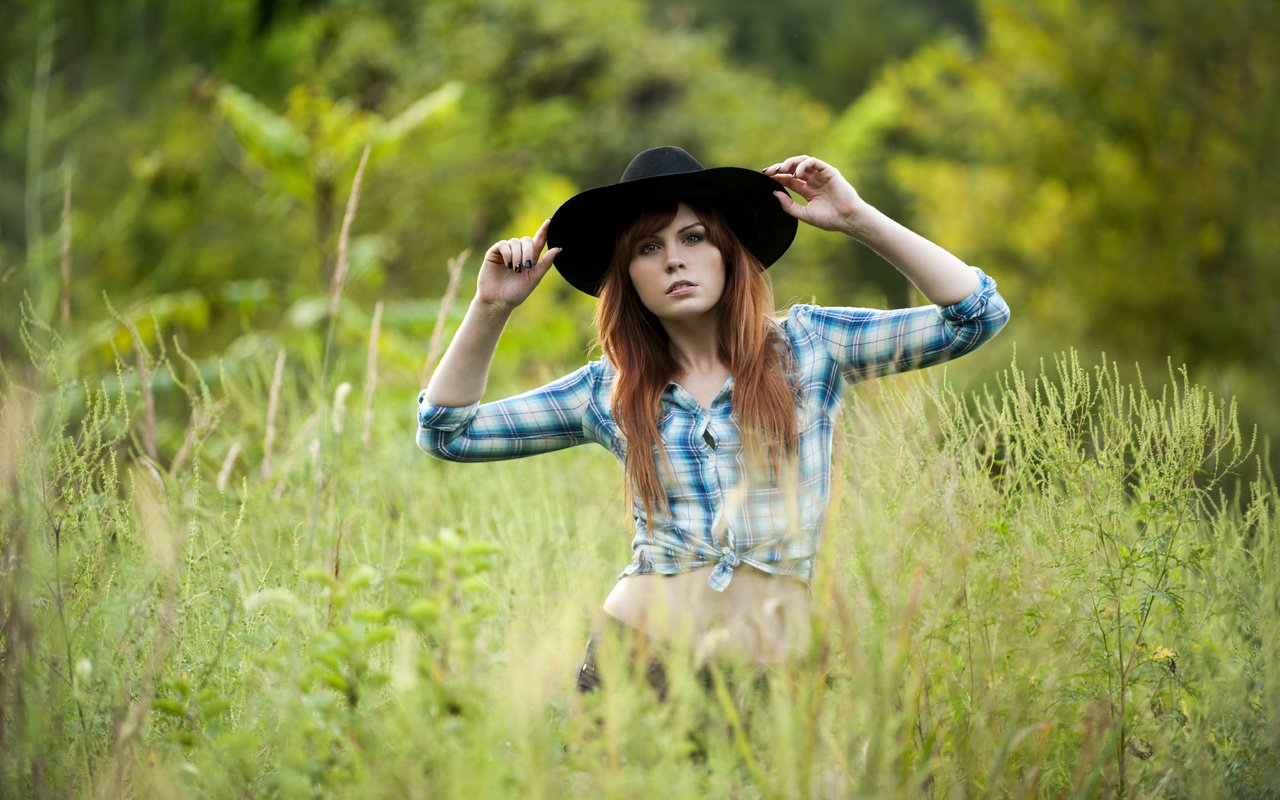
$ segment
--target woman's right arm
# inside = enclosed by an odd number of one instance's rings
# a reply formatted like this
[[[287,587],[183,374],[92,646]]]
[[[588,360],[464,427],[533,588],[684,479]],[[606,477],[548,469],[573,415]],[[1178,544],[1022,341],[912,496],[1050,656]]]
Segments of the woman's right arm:
[[[426,387],[419,395],[417,444],[435,457],[453,461],[485,461],[523,457],[574,446],[590,440],[584,429],[585,412],[599,373],[598,364],[588,364],[568,376],[518,396],[480,405],[496,345],[510,315],[529,295],[551,265],[560,248],[553,248],[540,258],[549,223],[544,223],[535,236],[497,242],[489,249],[482,264],[476,294],[461,325]]]
[[[511,314],[530,294],[549,269],[560,248],[553,248],[538,258],[546,241],[548,219],[533,236],[500,241],[489,248],[481,265],[476,292],[462,323],[429,381],[424,394],[425,401],[437,406],[460,407],[478,402],[483,395],[496,345]]]

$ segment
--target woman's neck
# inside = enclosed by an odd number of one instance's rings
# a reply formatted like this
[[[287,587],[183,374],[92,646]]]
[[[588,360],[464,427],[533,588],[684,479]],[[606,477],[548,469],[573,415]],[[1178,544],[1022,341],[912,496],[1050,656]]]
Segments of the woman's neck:
[[[670,350],[680,374],[685,375],[712,374],[725,369],[727,365],[722,364],[716,319],[701,318],[697,320],[662,321],[668,335]]]

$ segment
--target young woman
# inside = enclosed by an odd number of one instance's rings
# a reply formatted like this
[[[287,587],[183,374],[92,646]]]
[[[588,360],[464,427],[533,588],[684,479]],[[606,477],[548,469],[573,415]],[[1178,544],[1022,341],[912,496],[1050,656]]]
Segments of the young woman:
[[[988,276],[885,216],[863,200],[837,169],[811,156],[793,156],[759,171],[733,167],[706,169],[680,148],[663,147],[636,155],[619,183],[586,191],[567,201],[533,236],[497,242],[485,253],[477,290],[461,326],[419,400],[419,446],[448,461],[477,461],[523,457],[593,441],[607,448],[623,463],[636,526],[632,559],[603,605],[577,679],[584,692],[600,685],[595,653],[603,627],[629,632],[637,657],[649,645],[660,655],[677,640],[695,646],[703,659],[744,658],[757,666],[783,662],[801,653],[808,635],[809,587],[827,505],[833,430],[843,389],[858,380],[942,362],[971,351],[994,336],[1009,318],[1008,308]],[[505,400],[480,405],[495,345],[512,312],[526,299],[553,264],[573,286],[599,298],[596,320],[603,357],[552,383]],[[935,305],[892,311],[798,305],[776,320],[765,270],[788,249],[798,221],[853,237],[871,247],[899,270]],[[648,681],[664,698],[667,684],[661,657],[647,662]]]

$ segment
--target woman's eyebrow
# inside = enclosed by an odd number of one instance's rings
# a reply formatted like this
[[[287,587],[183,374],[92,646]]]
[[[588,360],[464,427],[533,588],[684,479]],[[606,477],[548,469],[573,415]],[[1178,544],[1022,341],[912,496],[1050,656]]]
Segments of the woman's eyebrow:
[[[678,231],[681,233],[691,228],[698,227],[700,226],[705,227],[704,223],[698,221],[685,226]]]

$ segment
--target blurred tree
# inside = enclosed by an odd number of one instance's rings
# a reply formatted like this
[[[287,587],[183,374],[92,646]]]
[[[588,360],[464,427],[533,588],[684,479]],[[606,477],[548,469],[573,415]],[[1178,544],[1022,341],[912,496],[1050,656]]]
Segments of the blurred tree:
[[[581,4],[565,0],[454,0],[447,3],[237,0],[209,7],[170,0],[135,0],[105,5],[79,0],[49,0],[42,4],[5,5],[0,27],[4,83],[0,124],[0,270],[26,262],[27,230],[41,242],[42,261],[0,286],[12,306],[36,274],[56,286],[62,165],[72,166],[72,306],[76,323],[105,318],[100,292],[107,287],[117,304],[199,285],[208,304],[199,352],[213,352],[246,326],[245,311],[278,313],[324,286],[313,253],[329,249],[361,140],[385,121],[404,119],[421,99],[454,80],[467,87],[446,119],[403,131],[398,151],[372,160],[356,224],[365,266],[349,290],[359,300],[383,296],[390,284],[399,297],[443,289],[446,259],[467,247],[488,246],[516,212],[536,216],[519,194],[539,195],[529,176],[580,187],[614,181],[634,152],[659,143],[683,144],[708,163],[769,163],[794,138],[823,128],[828,112],[795,91],[729,64],[716,39],[692,30],[657,30],[648,23],[648,6],[635,0]],[[51,30],[39,168],[29,169],[39,33]],[[0,357],[15,339],[16,313],[0,318]]]
[[[392,156],[404,139],[433,119],[454,110],[461,91],[461,85],[451,82],[415,102],[393,119],[386,119],[372,111],[362,111],[345,101],[336,101],[305,85],[289,93],[287,115],[278,115],[235,86],[226,84],[218,92],[218,107],[234,131],[252,167],[260,171],[262,184],[268,191],[290,198],[310,209],[314,221],[316,253],[319,257],[318,278],[329,281],[334,259],[333,248],[342,187],[337,182],[351,174],[366,144],[372,148],[372,157]]]
[[[1017,298],[1018,315],[1028,314],[1042,329],[1081,332],[1115,352],[1215,367],[1236,365],[1280,379],[1280,353],[1273,347],[1280,325],[1275,256],[1280,249],[1280,174],[1271,153],[1280,121],[1280,58],[1273,43],[1280,30],[1280,5],[1262,0],[1228,0],[1210,5],[1183,0],[1155,4],[990,0],[981,4],[986,40],[980,51],[959,38],[937,44],[890,71],[837,122],[832,138],[875,181],[889,183],[904,197],[918,228],[978,263],[998,265],[1002,282]]]
[[[849,0],[837,3],[826,0],[792,0],[782,3],[760,0],[654,0],[655,18],[662,24],[717,31],[726,38],[729,58],[800,88],[836,108],[844,107],[866,88],[885,64],[907,57],[915,49],[947,34],[959,34],[974,40],[981,35],[974,0]]]

